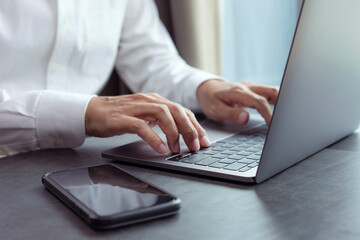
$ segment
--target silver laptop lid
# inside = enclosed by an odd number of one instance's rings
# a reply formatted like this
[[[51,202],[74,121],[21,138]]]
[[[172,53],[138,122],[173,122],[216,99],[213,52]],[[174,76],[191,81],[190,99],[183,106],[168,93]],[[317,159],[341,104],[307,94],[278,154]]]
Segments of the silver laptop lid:
[[[305,0],[302,9],[290,55],[282,83],[281,88],[259,167],[255,181],[260,182],[287,168],[323,148],[353,132],[358,127],[360,116],[360,30],[359,26],[360,20],[360,0]]]

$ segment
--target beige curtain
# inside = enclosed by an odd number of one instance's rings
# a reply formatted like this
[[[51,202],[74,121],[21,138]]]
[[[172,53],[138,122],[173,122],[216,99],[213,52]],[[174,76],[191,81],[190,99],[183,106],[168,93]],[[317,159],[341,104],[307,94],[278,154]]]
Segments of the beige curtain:
[[[172,20],[174,40],[181,55],[190,65],[221,76],[221,41],[220,6],[220,0],[170,0],[170,4]]]

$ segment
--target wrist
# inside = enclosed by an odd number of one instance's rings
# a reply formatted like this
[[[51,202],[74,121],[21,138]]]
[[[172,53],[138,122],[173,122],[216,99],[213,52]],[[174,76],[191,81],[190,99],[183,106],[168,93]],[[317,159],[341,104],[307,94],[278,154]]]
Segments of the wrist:
[[[220,82],[224,82],[224,80],[220,79],[210,79],[201,83],[198,87],[196,91],[196,95],[198,102],[200,102],[201,96],[207,92],[212,86],[216,85]]]

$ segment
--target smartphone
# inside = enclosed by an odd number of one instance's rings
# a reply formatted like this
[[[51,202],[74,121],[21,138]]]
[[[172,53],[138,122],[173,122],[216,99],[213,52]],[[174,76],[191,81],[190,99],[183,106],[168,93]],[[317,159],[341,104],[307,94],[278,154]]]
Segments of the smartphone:
[[[48,190],[61,200],[91,226],[98,229],[108,229],[145,221],[176,214],[180,207],[180,199],[169,193],[147,182],[136,177],[114,165],[109,164],[73,169],[58,171],[45,174],[42,178],[42,182]]]

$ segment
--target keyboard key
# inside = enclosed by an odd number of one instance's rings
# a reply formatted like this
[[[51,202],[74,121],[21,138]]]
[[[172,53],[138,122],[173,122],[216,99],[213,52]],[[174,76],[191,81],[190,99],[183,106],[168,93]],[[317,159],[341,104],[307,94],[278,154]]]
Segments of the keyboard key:
[[[245,147],[237,146],[236,147],[232,147],[232,148],[228,150],[237,151],[242,151],[246,149]]]
[[[211,149],[214,151],[223,151],[227,150],[227,148],[221,147],[216,147]]]
[[[244,143],[242,143],[238,145],[245,148],[249,148],[254,146],[255,145],[248,142]]]
[[[198,152],[172,156],[166,160],[178,161],[190,164],[194,164],[218,168],[226,168],[230,170],[244,169],[241,171],[245,171],[251,167],[243,167],[248,165],[257,166],[261,156],[264,143],[264,138],[266,137],[267,129],[266,129],[260,134],[257,132],[250,135],[242,134],[232,136],[214,143],[209,148],[203,148]]]
[[[247,148],[246,151],[249,152],[254,152],[252,153],[257,152],[260,150],[257,148],[251,147],[253,148]]]
[[[194,163],[197,165],[207,166],[220,160],[216,158],[208,157],[210,158],[206,158],[200,161]]]
[[[222,154],[229,155],[233,155],[237,153],[239,151],[235,151],[228,149],[230,150],[227,150],[220,153]]]
[[[236,138],[235,142],[245,142],[249,140],[249,136],[241,135],[237,135],[237,140]]]
[[[259,155],[251,155],[247,157],[249,159],[260,160],[261,156]]]
[[[219,161],[219,163],[223,163],[230,164],[237,162],[238,161],[234,159],[230,159],[226,158],[228,159],[223,159]]]
[[[208,166],[210,167],[219,168],[223,168],[229,164],[222,163],[216,162]]]
[[[228,157],[229,156],[221,153],[217,154],[212,156],[213,158],[224,159]]]
[[[253,168],[253,167],[257,167],[258,165],[258,163],[256,162],[253,163],[248,165],[248,167]]]
[[[257,145],[253,146],[253,148],[257,148],[259,150],[257,151],[262,151],[264,146],[264,144],[255,144]]]
[[[236,154],[234,155],[228,156],[229,159],[241,160],[242,159],[246,157],[247,156],[241,155]]]
[[[253,155],[253,152],[242,151],[238,153],[239,155],[248,156]]]
[[[246,166],[247,167],[244,167],[238,170],[240,172],[245,172],[251,169],[252,168],[250,168]]]
[[[214,155],[220,153],[218,151],[214,151],[210,150],[208,151],[202,151],[201,150],[202,154],[210,155]]]
[[[238,160],[238,162],[246,164],[251,164],[257,161],[253,159],[243,158],[244,159]]]
[[[257,142],[262,142],[266,139],[263,137],[255,137],[253,140]]]
[[[228,143],[222,146],[228,148],[234,147],[238,145],[237,143]]]
[[[224,169],[236,171],[239,170],[239,169],[244,167],[248,165],[246,164],[240,163],[236,162],[236,163],[231,164],[225,167],[224,168]]]
[[[208,151],[222,151],[225,149],[223,147],[219,146],[213,146],[211,145],[210,147],[206,148]]]

